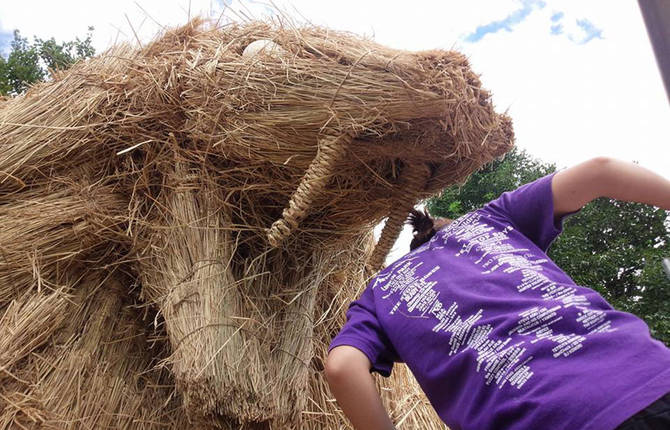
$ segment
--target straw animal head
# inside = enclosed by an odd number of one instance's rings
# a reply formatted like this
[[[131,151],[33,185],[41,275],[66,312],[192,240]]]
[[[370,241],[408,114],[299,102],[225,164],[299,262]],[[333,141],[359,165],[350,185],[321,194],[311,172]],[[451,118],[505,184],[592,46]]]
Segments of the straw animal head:
[[[436,50],[416,53],[394,50],[349,34],[317,28],[298,28],[253,23],[202,34],[193,40],[194,46],[188,50],[190,67],[183,74],[185,119],[184,127],[191,141],[208,148],[231,166],[243,167],[244,172],[237,181],[246,183],[248,190],[242,190],[256,209],[253,220],[246,213],[243,221],[276,247],[296,230],[293,239],[303,243],[316,235],[319,242],[331,237],[359,234],[361,225],[365,228],[380,221],[410,193],[413,201],[424,198],[448,185],[463,181],[473,171],[511,148],[513,137],[510,119],[494,111],[488,92],[482,89],[478,77],[470,69],[467,59],[461,53]],[[404,178],[411,165],[427,165],[428,175],[416,191],[410,191]],[[250,56],[242,55],[247,46],[267,39],[280,48]],[[227,174],[236,175],[229,167]]]

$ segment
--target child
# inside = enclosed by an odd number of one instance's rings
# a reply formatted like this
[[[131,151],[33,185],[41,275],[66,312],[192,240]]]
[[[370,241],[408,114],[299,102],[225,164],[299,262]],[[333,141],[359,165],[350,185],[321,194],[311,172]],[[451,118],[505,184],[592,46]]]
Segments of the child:
[[[647,325],[635,316],[615,310],[595,291],[576,284],[545,255],[549,246],[560,232],[563,218],[599,196],[650,204],[670,210],[670,182],[639,166],[605,158],[597,158],[522,186],[441,228],[428,241],[381,271],[347,312],[347,322],[331,343],[325,375],[339,404],[356,429],[394,429],[371,379],[371,370],[388,377],[394,362],[406,362],[441,419],[453,430],[534,429],[567,430],[670,429],[670,349],[650,337]],[[425,224],[421,231],[430,231],[433,225]]]

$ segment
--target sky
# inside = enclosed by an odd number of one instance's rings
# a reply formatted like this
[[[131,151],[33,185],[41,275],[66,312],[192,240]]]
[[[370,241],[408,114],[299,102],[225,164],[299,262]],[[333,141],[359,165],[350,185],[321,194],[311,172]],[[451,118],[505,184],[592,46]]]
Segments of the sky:
[[[540,159],[566,167],[595,156],[602,155],[636,162],[670,178],[670,108],[637,2],[604,0],[418,0],[412,2],[385,0],[344,0],[327,2],[314,0],[274,0],[273,4],[295,18],[330,28],[349,31],[373,38],[378,42],[399,49],[418,50],[439,48],[459,50],[469,56],[473,70],[481,75],[483,85],[492,91],[497,110],[507,110],[514,121],[517,145]],[[0,1],[0,53],[7,53],[13,30],[18,28],[24,36],[69,40],[84,36],[89,26],[94,26],[93,43],[99,53],[119,40],[145,43],[164,28],[182,25],[190,16],[203,15],[225,20],[249,16],[261,18],[276,11],[270,3],[257,0],[119,0],[113,2],[96,2],[88,0]],[[405,252],[409,233],[405,230],[398,249],[388,257],[392,259]]]

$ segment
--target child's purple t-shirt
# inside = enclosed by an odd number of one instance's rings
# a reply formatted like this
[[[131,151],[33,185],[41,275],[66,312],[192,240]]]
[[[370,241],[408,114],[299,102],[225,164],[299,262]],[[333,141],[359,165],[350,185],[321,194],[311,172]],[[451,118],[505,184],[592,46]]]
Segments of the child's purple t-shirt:
[[[546,250],[561,230],[561,224],[554,221],[550,175],[501,196],[481,209],[465,215],[437,233],[430,241],[387,267],[370,283],[359,299],[351,304],[347,312],[347,322],[329,346],[349,345],[360,349],[371,361],[373,370],[388,377],[394,362],[406,362],[442,420],[453,429],[491,430],[495,429],[610,430],[670,391],[670,349],[652,338],[645,323],[633,315],[615,310],[594,290],[577,285],[546,256]]]

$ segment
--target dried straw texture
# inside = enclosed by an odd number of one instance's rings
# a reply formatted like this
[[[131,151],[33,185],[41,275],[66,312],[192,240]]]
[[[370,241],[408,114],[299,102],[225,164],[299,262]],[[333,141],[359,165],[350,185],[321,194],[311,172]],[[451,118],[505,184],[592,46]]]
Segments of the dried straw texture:
[[[163,352],[149,349],[146,326],[138,317],[138,310],[123,302],[128,299],[127,289],[111,275],[100,272],[95,276],[89,275],[55,291],[28,295],[13,301],[6,307],[0,322],[0,344],[3,352],[0,356],[0,365],[3,371],[0,375],[0,428],[76,429],[81,428],[101,428],[152,429],[187,425],[178,401],[168,398],[172,392],[170,375],[156,366],[157,360]]]
[[[196,19],[184,27],[170,31],[140,50],[121,45],[32,89],[25,95],[0,102],[0,309],[7,327],[0,330],[2,373],[0,425],[11,426],[147,428],[302,429],[340,428],[345,423],[321,375],[327,345],[344,321],[345,308],[381,264],[412,204],[449,185],[463,181],[474,170],[511,148],[513,137],[510,119],[494,111],[489,96],[461,53],[438,51],[412,53],[393,50],[349,34],[285,23],[250,22],[217,27]],[[443,428],[405,369],[399,366],[394,376],[382,382],[384,400],[401,428]],[[242,56],[245,46],[258,39],[272,39],[282,50]],[[387,226],[374,252],[370,240],[371,228],[388,216]]]
[[[38,291],[45,287],[58,285],[63,276],[69,272],[77,272],[76,262],[104,258],[110,245],[119,235],[117,227],[121,224],[124,202],[110,187],[86,186],[80,183],[62,184],[57,180],[50,184],[33,186],[14,196],[4,196],[0,198],[0,222],[3,239],[0,244],[0,306],[34,286]]]
[[[251,421],[267,420],[272,416],[266,404],[263,368],[258,338],[247,335],[245,301],[231,267],[232,253],[234,248],[225,214],[216,205],[217,200],[207,185],[199,183],[200,173],[196,170],[188,172],[178,161],[170,181],[174,186],[164,194],[165,217],[152,225],[156,239],[147,253],[150,257],[142,260],[142,282],[145,294],[150,302],[157,303],[166,322],[166,328],[173,340],[172,369],[183,392],[188,411],[196,416],[212,414],[242,416]]]
[[[446,185],[463,181],[473,170],[510,149],[512,136],[510,119],[494,112],[487,92],[481,89],[478,78],[470,69],[464,56],[455,52],[434,51],[414,53],[392,50],[356,37],[316,28],[296,29],[252,24],[223,31],[198,33],[187,41],[182,99],[185,116],[184,129],[193,143],[224,156],[228,166],[236,166],[225,173],[233,192],[235,183],[243,188],[244,208],[266,207],[264,212],[244,213],[244,224],[266,228],[283,216],[280,228],[269,230],[270,240],[276,244],[289,235],[286,230],[301,229],[295,240],[324,240],[335,235],[357,236],[362,228],[387,217],[398,198],[407,194],[403,179],[411,165],[426,164],[431,171],[426,183],[417,185],[418,193],[411,197],[416,201],[442,189]],[[289,53],[245,58],[239,55],[247,44],[259,39],[272,39]],[[254,177],[254,187],[248,187],[250,177]],[[166,51],[159,43],[152,49]]]

